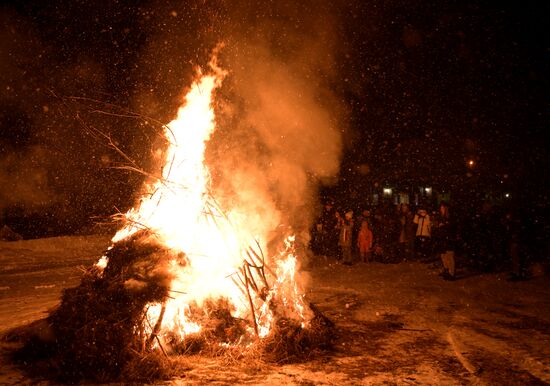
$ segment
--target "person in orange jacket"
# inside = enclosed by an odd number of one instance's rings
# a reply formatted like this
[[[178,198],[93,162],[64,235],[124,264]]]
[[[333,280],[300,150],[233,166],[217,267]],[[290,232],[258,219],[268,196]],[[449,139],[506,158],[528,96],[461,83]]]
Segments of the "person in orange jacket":
[[[360,255],[360,260],[368,264],[372,251],[373,241],[373,233],[369,226],[368,221],[364,220],[361,223],[361,227],[358,235],[357,242]]]

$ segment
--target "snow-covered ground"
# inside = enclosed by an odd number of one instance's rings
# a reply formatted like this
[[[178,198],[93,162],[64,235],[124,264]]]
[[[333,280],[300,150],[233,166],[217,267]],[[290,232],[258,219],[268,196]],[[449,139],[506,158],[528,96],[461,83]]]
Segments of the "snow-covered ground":
[[[61,293],[61,289],[77,285],[80,279],[82,266],[88,266],[98,260],[102,252],[109,244],[110,237],[106,236],[72,236],[10,242],[0,242],[0,333],[15,326],[38,319],[44,316],[46,311],[57,304]]]
[[[505,274],[482,274],[460,271],[461,278],[454,282],[441,281],[435,266],[416,262],[393,264],[359,264],[349,267],[338,264],[329,258],[316,257],[303,274],[308,278],[307,298],[336,324],[336,345],[332,352],[316,356],[304,363],[279,366],[248,367],[240,362],[230,366],[215,359],[198,357],[189,358],[189,369],[185,376],[169,383],[176,384],[256,384],[345,385],[376,384],[457,385],[468,384],[491,385],[545,385],[550,383],[550,277],[541,273],[525,282],[508,282]],[[57,304],[62,289],[79,284],[80,266],[94,263],[109,244],[109,238],[104,236],[64,237],[36,240],[0,243],[0,332],[43,317],[46,311]],[[0,384],[30,383],[24,372],[13,366],[2,356],[0,367]]]

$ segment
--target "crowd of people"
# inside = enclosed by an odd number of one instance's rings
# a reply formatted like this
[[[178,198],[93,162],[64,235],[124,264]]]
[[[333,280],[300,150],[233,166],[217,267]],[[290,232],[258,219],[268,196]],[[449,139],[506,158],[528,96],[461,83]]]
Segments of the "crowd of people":
[[[446,201],[441,201],[436,206],[418,205],[413,208],[408,204],[404,203],[396,205],[387,202],[380,205],[363,209],[357,214],[352,210],[339,210],[330,199],[325,204],[312,233],[311,249],[317,254],[333,257],[344,265],[352,265],[359,262],[368,263],[374,261],[392,263],[416,260],[427,262],[437,262],[441,267],[440,275],[446,280],[455,280],[457,276],[457,268],[456,255],[460,256],[461,263],[471,268],[486,271],[510,269],[510,280],[527,280],[527,265],[528,247],[524,235],[526,227],[513,209],[497,210],[487,203],[471,213],[461,212],[459,217]]]

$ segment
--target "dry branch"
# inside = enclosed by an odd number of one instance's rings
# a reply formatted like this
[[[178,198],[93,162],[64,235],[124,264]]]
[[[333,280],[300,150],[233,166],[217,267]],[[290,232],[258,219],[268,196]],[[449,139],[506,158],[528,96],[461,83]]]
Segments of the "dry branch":
[[[249,282],[248,277],[245,269],[244,274],[245,280],[247,293],[250,306],[252,319],[256,336],[258,337],[259,333],[256,319],[254,305],[250,294],[249,287]]]
[[[152,343],[154,339],[158,338],[158,334],[160,330],[164,316],[166,309],[166,303],[163,303],[162,305],[160,314],[150,335],[147,341],[146,345],[146,349],[149,350],[151,347]]]

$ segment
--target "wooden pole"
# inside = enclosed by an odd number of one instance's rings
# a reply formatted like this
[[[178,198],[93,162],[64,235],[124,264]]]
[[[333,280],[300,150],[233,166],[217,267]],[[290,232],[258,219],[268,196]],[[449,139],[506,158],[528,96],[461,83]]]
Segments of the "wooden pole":
[[[155,340],[156,339],[161,327],[166,308],[166,303],[162,303],[161,311],[159,317],[156,322],[151,334],[148,339],[146,345],[146,349],[150,349],[151,346],[154,339]],[[160,345],[160,340],[159,343]]]
[[[250,305],[253,323],[255,332],[257,337],[259,336],[258,328],[255,316],[254,304],[253,303],[249,288],[249,281],[248,276],[246,272],[246,270],[244,270],[244,272],[246,287],[248,297]]]

